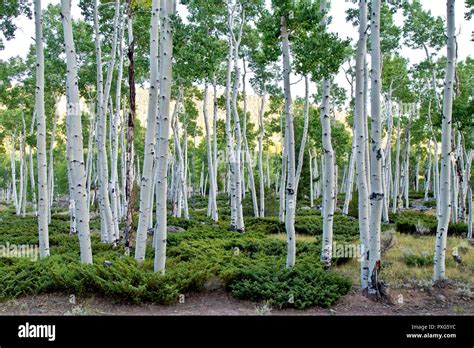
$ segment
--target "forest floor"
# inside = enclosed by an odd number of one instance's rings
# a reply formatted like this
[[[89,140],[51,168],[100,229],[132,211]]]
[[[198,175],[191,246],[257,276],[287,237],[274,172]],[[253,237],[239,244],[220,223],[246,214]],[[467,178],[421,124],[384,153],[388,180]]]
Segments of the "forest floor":
[[[170,305],[142,304],[136,305],[119,303],[100,297],[72,297],[68,295],[57,293],[30,296],[26,296],[0,303],[0,315],[186,315],[190,316],[195,315],[474,315],[474,302],[468,298],[460,296],[456,293],[456,287],[447,283],[445,286],[428,289],[417,287],[409,289],[390,289],[391,303],[383,302],[374,302],[361,295],[359,289],[354,288],[335,305],[329,309],[315,307],[304,310],[288,309],[276,309],[263,303],[259,304],[249,301],[238,300],[222,289],[200,293],[193,293],[186,296],[183,302]],[[403,303],[398,303],[399,295],[403,296]]]
[[[254,290],[277,295],[279,283],[274,283],[266,290],[251,278],[234,278],[234,284],[224,275],[237,271],[240,276],[250,266],[266,267],[283,264],[286,251],[286,236],[276,217],[245,220],[249,227],[242,237],[226,231],[226,221],[217,225],[198,215],[190,222],[170,217],[171,224],[183,227],[179,233],[169,235],[169,280],[163,286],[170,286],[179,281],[171,302],[164,297],[155,297],[168,304],[147,300],[147,292],[140,298],[136,297],[138,288],[150,288],[149,293],[156,292],[151,282],[152,256],[143,269],[136,271],[136,263],[123,261],[123,249],[101,244],[98,235],[99,224],[96,218],[91,223],[95,261],[94,267],[80,268],[75,260],[78,254],[76,237],[69,234],[68,219],[61,208],[56,210],[50,227],[52,258],[44,263],[12,258],[0,257],[0,315],[415,315],[474,315],[474,246],[465,237],[467,224],[450,224],[446,253],[446,281],[433,285],[431,279],[433,270],[432,259],[436,226],[435,212],[432,208],[425,211],[415,209],[403,210],[398,214],[390,216],[390,224],[383,224],[382,243],[382,266],[380,278],[385,284],[388,296],[382,301],[374,302],[361,294],[359,281],[360,265],[358,255],[334,259],[333,272],[349,279],[351,285],[332,302],[321,307],[308,302],[303,303],[305,309],[282,308],[258,296],[250,300]],[[319,262],[320,236],[322,223],[319,211],[302,209],[296,220],[298,251],[297,265],[307,265],[300,268],[306,270],[309,265]],[[36,217],[16,217],[11,207],[0,204],[0,243],[33,244],[37,241]],[[335,242],[340,245],[356,246],[358,237],[356,217],[336,215],[335,220]],[[184,289],[194,286],[185,280],[215,263],[221,267],[220,271],[213,270],[210,279],[204,274],[195,276],[196,285],[203,279],[203,285],[189,291]],[[299,273],[307,282],[322,273]],[[456,262],[452,255],[456,249],[463,262]],[[309,285],[311,296],[318,296],[313,283]],[[113,260],[113,266],[103,266],[104,260]],[[325,283],[318,291],[322,291],[333,283]],[[248,291],[242,295],[242,285],[248,286]],[[255,273],[257,277],[267,277],[266,273]],[[235,279],[242,281],[236,288]],[[298,298],[306,296],[306,289]],[[275,281],[273,275],[266,280]],[[271,272],[275,272],[275,268],[267,268]]]

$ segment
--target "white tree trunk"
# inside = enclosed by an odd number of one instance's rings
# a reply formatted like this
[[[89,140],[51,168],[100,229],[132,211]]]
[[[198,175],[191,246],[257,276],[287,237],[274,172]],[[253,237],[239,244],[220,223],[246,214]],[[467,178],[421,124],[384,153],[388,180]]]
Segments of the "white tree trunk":
[[[322,132],[323,136],[322,141],[322,148],[324,161],[323,192],[323,199],[322,203],[323,207],[323,230],[322,243],[321,260],[325,265],[327,267],[331,267],[333,233],[333,224],[335,201],[335,178],[334,155],[331,138],[331,124],[329,112],[330,86],[330,79],[323,79],[322,86],[322,93],[321,116]]]
[[[86,181],[83,148],[82,125],[81,121],[80,104],[78,84],[76,56],[73,37],[70,0],[61,0],[61,10],[65,44],[67,72],[66,84],[67,100],[67,114],[66,116],[69,120],[68,124],[70,128],[69,132],[72,136],[66,140],[71,144],[70,164],[72,168],[72,176],[75,207],[75,211],[80,248],[81,262],[86,263],[92,263],[92,255],[89,225],[89,208],[87,204]]]
[[[237,100],[240,81],[240,68],[238,63],[239,57],[239,49],[243,31],[243,26],[245,21],[243,13],[241,16],[240,28],[237,36],[234,35],[233,30],[233,13],[229,15],[231,22],[230,26],[231,30],[231,39],[233,42],[232,48],[233,46],[234,82],[232,94],[232,109],[234,130],[235,142],[235,152],[234,161],[232,164],[234,167],[234,175],[233,177],[235,189],[235,226],[230,227],[238,232],[243,233],[244,229],[244,225],[242,203],[242,188],[241,184],[242,180],[240,160],[241,160],[242,140],[240,122],[240,118],[238,112]]]
[[[15,157],[16,147],[15,142],[16,132],[14,131],[11,136],[11,147],[12,145],[11,154],[11,167],[12,183],[13,199],[16,212],[16,215],[20,215],[20,207],[18,199],[18,195],[16,183],[16,162]]]
[[[428,156],[427,173],[425,178],[425,186],[424,201],[428,201],[429,192],[431,180],[432,157],[431,150],[431,139],[429,139],[428,142],[428,148],[427,146]]]
[[[342,213],[343,215],[347,215],[349,210],[349,205],[352,198],[352,194],[353,188],[355,163],[356,151],[356,131],[354,125],[353,129],[352,140],[352,151],[350,156],[348,172],[346,179],[345,186],[345,198]]]
[[[173,134],[175,142],[176,153],[177,159],[177,190],[178,202],[177,217],[181,217],[181,211],[185,212],[184,213],[184,218],[189,221],[189,217],[187,205],[187,187],[185,171],[185,161],[181,144],[178,119],[179,111],[180,100],[182,99],[182,91],[180,91],[180,97],[176,104],[175,108],[176,112],[174,113],[172,122]],[[214,171],[210,169],[211,176],[213,176]],[[210,148],[210,140],[209,142],[208,148]],[[210,157],[212,162],[212,152]],[[217,208],[216,213],[217,215]]]
[[[207,106],[208,90],[208,84],[206,83],[204,88],[203,109],[203,114],[205,126],[206,136],[207,155],[208,163],[208,171],[210,175],[209,206],[210,204],[210,216],[213,221],[218,221],[217,198],[217,187],[213,159],[214,159],[211,145],[210,130],[208,118]]]
[[[95,119],[95,115],[92,111],[92,115],[89,118],[89,133],[87,153],[86,162],[86,170],[87,180],[86,178],[87,186],[87,201],[89,208],[91,204],[91,197],[92,175],[93,164],[94,152],[94,142],[93,140],[96,134],[96,130],[97,124]],[[94,110],[93,104],[90,110]]]
[[[295,168],[295,147],[294,134],[290,80],[291,67],[290,63],[289,38],[287,23],[287,18],[282,15],[281,20],[282,59],[283,63],[284,97],[285,101],[286,134],[285,135],[287,145],[288,167],[287,172],[285,218],[285,225],[287,236],[287,252],[286,267],[290,268],[295,265],[296,249],[296,239],[294,223],[295,221],[296,199],[295,191],[296,187]]]
[[[419,190],[419,169],[420,159],[420,155],[419,151],[418,151],[416,159],[415,174],[415,185],[414,187],[416,192],[420,191]]]
[[[392,159],[391,150],[391,144],[393,125],[393,120],[392,113],[393,109],[392,98],[392,90],[391,85],[388,92],[387,109],[387,136],[385,148],[383,161],[384,167],[384,190],[383,217],[385,223],[389,222],[390,193],[393,189],[392,184],[392,176],[391,157]]]
[[[406,159],[405,170],[405,182],[404,186],[405,192],[405,208],[408,209],[409,207],[409,180],[410,176],[409,174],[410,155],[411,131],[410,133],[411,123],[411,117],[410,119],[410,123],[407,129],[407,143],[406,148],[407,146],[406,152],[406,156],[405,161]]]
[[[157,174],[158,172],[156,192],[157,226],[155,230],[156,237],[155,240],[155,248],[154,271],[163,274],[165,273],[167,236],[167,180],[168,148],[170,121],[170,117],[169,113],[170,105],[172,74],[173,38],[171,21],[175,11],[175,0],[161,0],[161,9],[160,13],[161,23],[160,46],[160,86],[159,113],[160,127],[158,131],[159,139],[157,146]]]
[[[330,77],[324,77],[321,85],[322,91],[322,100],[320,113],[322,129],[322,149],[324,160],[323,207],[323,226],[321,260],[326,267],[331,267],[333,234],[333,224],[336,192],[335,189],[335,170],[334,151],[332,145],[330,107]],[[326,0],[320,2],[320,9],[323,14],[323,18],[321,22],[324,27],[326,26]]]
[[[214,75],[213,84],[213,149],[214,177],[216,181],[216,196],[218,192],[217,180],[218,176],[218,165],[219,167],[217,150],[218,152],[217,145],[217,115],[218,111],[217,92],[216,79]],[[245,101],[245,94],[244,96],[244,103]]]
[[[200,177],[199,191],[201,196],[205,195],[204,194],[204,162],[203,160],[201,168]]]
[[[371,174],[370,167],[370,154],[369,152],[370,142],[368,130],[368,117],[364,117],[364,125],[365,139],[366,143],[365,145],[366,159],[365,163],[367,168],[366,169],[367,174],[369,178]],[[364,99],[364,114],[368,116],[368,110],[367,112],[368,106],[368,77],[369,73],[368,71],[367,54],[364,57],[364,89],[363,93]],[[368,191],[371,192],[371,184],[370,179],[367,182]]]
[[[454,78],[456,43],[455,38],[455,0],[447,0],[447,64],[445,72],[445,82],[443,102],[442,133],[441,167],[438,220],[434,258],[434,269],[433,280],[437,281],[445,278],[445,254],[449,219],[451,211],[450,196],[450,182],[451,142],[452,112],[453,96]]]
[[[279,193],[279,219],[280,223],[285,222],[285,210],[286,198],[285,192],[286,188],[287,168],[288,161],[287,150],[288,146],[287,145],[287,135],[288,133],[286,120],[284,128],[282,122],[283,117],[280,113],[280,126],[282,137],[281,141],[282,147],[282,154],[281,173]]]
[[[314,187],[315,197],[318,198],[321,196],[321,190],[320,186],[321,180],[320,175],[319,164],[317,156],[317,152],[315,148],[314,150],[314,172],[313,170],[314,178]]]
[[[231,129],[231,90],[232,72],[233,46],[233,39],[229,36],[229,46],[227,59],[226,74],[225,101],[226,99],[226,120],[225,124],[226,140],[226,147],[228,163],[227,188],[230,199],[230,228],[235,230],[236,228],[237,213],[236,198],[236,190],[234,178],[235,173],[234,168],[236,154],[235,154],[233,133]],[[233,27],[233,20],[229,8],[228,24],[229,32]]]
[[[98,126],[97,143],[98,152],[97,161],[99,193],[99,206],[101,221],[104,221],[101,225],[101,237],[103,242],[114,243],[114,225],[109,196],[108,187],[108,164],[106,144],[106,127],[107,111],[108,95],[107,90],[111,90],[108,82],[109,78],[108,73],[106,83],[105,94],[103,88],[102,57],[99,29],[98,8],[98,0],[94,0],[94,29],[96,56],[97,76],[97,104]],[[109,70],[113,66],[113,62],[109,62]],[[115,52],[112,52],[112,57],[115,57]]]
[[[54,163],[53,152],[54,148],[55,136],[57,125],[57,117],[58,115],[56,107],[57,103],[55,103],[54,109],[53,126],[50,139],[49,153],[48,174],[47,182],[48,190],[48,199],[49,197],[48,206],[48,223],[51,223],[51,210],[53,202],[54,188]],[[89,189],[87,192],[89,193]]]
[[[399,186],[400,182],[400,145],[401,139],[400,141],[401,132],[400,134],[401,119],[401,115],[399,112],[397,122],[397,142],[396,149],[395,168],[394,185],[392,197],[392,213],[396,213],[397,212],[398,204]]]
[[[364,292],[368,285],[368,263],[369,253],[368,248],[369,226],[369,204],[368,175],[366,163],[367,159],[366,154],[365,121],[366,116],[364,105],[364,79],[366,47],[367,37],[366,39],[367,15],[367,0],[359,0],[359,37],[357,45],[356,66],[356,82],[355,105],[355,118],[354,122],[356,129],[357,138],[356,145],[356,165],[358,192],[358,215],[360,238],[360,242],[362,255],[360,264],[361,276],[361,288]]]
[[[465,153],[462,140],[462,134],[458,131],[456,151],[456,158],[457,156],[456,166],[457,168],[456,175],[458,187],[458,217],[461,222],[465,223],[466,215],[466,196],[465,185],[464,181],[466,177],[465,173],[466,169],[464,161],[464,153]]]
[[[267,151],[266,156],[266,180],[267,188],[270,188],[271,186],[270,166],[269,163],[269,154]]]
[[[73,178],[73,168],[71,162],[71,157],[73,142],[66,142],[66,152],[67,172],[67,176],[69,192],[69,234],[76,234],[77,232],[76,224],[75,205],[74,201],[75,199],[74,187]],[[65,121],[66,125],[66,133],[67,139],[72,139],[71,130],[70,120],[67,116]],[[90,204],[87,204],[88,209]],[[101,225],[103,222],[101,220]]]
[[[258,148],[258,158],[259,180],[259,191],[260,197],[259,214],[260,218],[265,216],[265,188],[264,183],[263,160],[263,143],[262,145],[264,134],[263,118],[265,97],[264,94],[261,97],[261,103],[259,113],[259,125]]]
[[[383,203],[382,162],[382,151],[381,136],[382,130],[380,112],[381,70],[380,47],[380,0],[373,0],[372,4],[371,25],[371,112],[370,147],[371,151],[370,160],[370,186],[371,190],[370,199],[370,218],[369,251],[369,273],[368,296],[380,296],[378,286],[378,275],[380,267],[380,242],[381,218]]]
[[[119,131],[118,131],[121,108],[121,88],[123,73],[123,49],[122,45],[124,30],[124,24],[121,19],[119,23],[118,54],[118,67],[115,98],[115,112],[112,119],[112,109],[111,107],[112,132],[111,141],[112,139],[111,154],[111,172],[109,184],[109,188],[114,227],[114,239],[115,241],[119,240],[119,220],[121,215],[119,211],[120,206],[119,201],[118,168],[118,147],[119,143],[118,141]]]
[[[457,223],[458,213],[458,191],[459,189],[456,172],[457,174],[457,169],[456,162],[453,155],[453,157],[451,157],[451,162],[450,166],[452,170],[452,187],[451,194],[452,192],[451,201],[452,207],[451,222],[453,223]]]
[[[434,159],[433,182],[433,186],[434,196],[436,200],[436,205],[437,213],[439,216],[439,212],[438,210],[440,206],[439,204],[440,194],[440,181],[439,160],[439,145],[435,140],[434,145],[435,148],[434,153]]]
[[[183,174],[182,192],[183,200],[183,210],[185,219],[189,221],[189,209],[188,198],[189,194],[188,173],[188,146],[187,131],[186,126],[187,128],[187,124],[186,113],[185,115],[183,125],[183,149],[184,147],[183,156],[183,160],[182,164],[183,166],[182,170]],[[216,183],[215,191],[217,196],[217,185]],[[213,178],[217,181],[216,177]]]
[[[247,161],[247,168],[248,172],[249,184],[251,192],[254,216],[259,218],[259,210],[256,191],[254,174],[253,171],[253,162],[252,157],[250,153],[247,136],[247,105],[246,82],[246,65],[244,60],[244,72],[242,81],[243,87],[242,91],[243,105],[243,121],[244,119],[243,128],[243,137],[245,149],[245,153]],[[216,151],[216,138],[214,138],[214,151]],[[263,96],[261,102],[263,106],[264,101]],[[214,162],[217,167],[217,161],[215,160]],[[214,132],[216,132],[216,128],[214,128]],[[214,118],[216,120],[216,113]],[[217,155],[214,153],[215,157]],[[215,89],[214,92],[215,95]]]
[[[23,218],[24,216],[24,194],[26,190],[24,183],[24,175],[25,177],[24,168],[24,143],[25,139],[24,134],[20,130],[19,135],[19,189],[19,195],[18,199],[19,209],[19,214],[21,214]]]
[[[33,153],[32,146],[29,146],[29,164],[30,182],[32,194],[32,209],[35,216],[38,214],[37,207],[36,189],[35,184],[34,166],[33,159]],[[32,137],[34,133],[34,128],[36,117],[36,110],[33,114],[33,117],[30,128],[29,136]]]
[[[299,180],[300,178],[303,165],[304,155],[307,138],[308,133],[309,115],[309,79],[307,75],[304,76],[305,82],[305,95],[304,118],[304,122],[303,133],[300,145],[297,168],[296,172],[295,191],[295,195],[297,195],[298,189]]]
[[[38,177],[38,223],[39,243],[40,257],[44,257],[49,256],[48,205],[49,207],[48,186],[47,159],[46,146],[46,121],[44,109],[44,55],[42,25],[42,19],[41,0],[35,0],[34,4],[35,26],[36,62],[36,106],[35,106],[37,118],[37,155]],[[32,161],[31,146],[30,149],[30,156],[32,184],[32,188],[34,205],[36,207],[36,199],[34,183],[34,177]]]
[[[158,70],[158,40],[160,13],[160,0],[152,0],[151,14],[150,37],[150,80],[147,121],[147,126],[145,140],[145,145],[142,177],[140,179],[140,199],[139,218],[136,235],[135,258],[138,261],[143,261],[145,257],[147,233],[150,217],[152,213],[151,198],[153,191],[154,160],[156,148],[156,113],[158,102],[158,92],[160,85]]]

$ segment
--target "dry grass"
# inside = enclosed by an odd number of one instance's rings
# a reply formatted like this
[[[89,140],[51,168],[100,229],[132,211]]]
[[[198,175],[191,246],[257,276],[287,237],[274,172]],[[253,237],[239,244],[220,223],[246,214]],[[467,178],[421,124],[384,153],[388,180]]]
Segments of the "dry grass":
[[[409,252],[420,256],[423,252],[433,256],[435,236],[415,236],[407,234],[396,233],[395,238],[395,245],[386,253],[382,259],[381,279],[388,283],[394,287],[398,287],[415,280],[418,282],[428,282],[432,279],[433,269],[433,265],[423,266],[410,266],[406,265],[403,259],[404,253]],[[472,287],[474,283],[474,248],[467,243],[466,239],[454,236],[448,236],[446,254],[446,277],[457,282],[469,284]],[[359,263],[357,259],[352,259],[351,261],[337,267],[338,271],[348,276],[353,280],[354,284],[360,284],[359,275]],[[463,246],[465,251],[462,255],[463,265],[458,265],[454,260],[452,256],[453,248]]]
[[[382,264],[381,279],[395,287],[399,287],[404,284],[414,282],[425,283],[431,281],[433,273],[433,266],[409,266],[404,263],[403,255],[408,252],[418,255],[425,253],[432,256],[434,252],[435,236],[416,236],[407,234],[403,234],[396,232],[394,240],[394,246],[390,248],[382,258]],[[474,247],[468,243],[465,238],[454,236],[448,236],[446,254],[446,278],[474,287]],[[336,267],[337,271],[347,276],[352,279],[354,284],[360,284],[360,265],[356,257],[348,262],[340,265]],[[461,246],[465,251],[462,255],[463,265],[458,265],[454,260],[452,256],[453,248]],[[315,236],[311,236],[296,234],[297,241],[306,241],[310,242],[315,240]],[[280,233],[269,236],[272,238],[285,241],[287,237],[285,233]]]

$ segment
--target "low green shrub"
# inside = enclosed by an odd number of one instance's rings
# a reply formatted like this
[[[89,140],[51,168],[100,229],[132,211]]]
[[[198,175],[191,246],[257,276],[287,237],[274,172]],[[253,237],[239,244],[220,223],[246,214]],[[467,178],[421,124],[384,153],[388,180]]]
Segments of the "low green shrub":
[[[138,266],[132,255],[126,257],[123,245],[114,246],[100,242],[100,222],[96,219],[91,220],[91,239],[94,261],[93,265],[80,264],[78,236],[69,233],[69,218],[59,212],[53,215],[50,227],[50,257],[36,261],[20,258],[10,258],[0,257],[0,301],[24,295],[57,292],[87,295],[93,294],[119,301],[137,303],[149,301],[162,304],[168,304],[177,301],[179,294],[202,290],[206,281],[212,277],[218,276],[227,288],[237,297],[252,299],[251,288],[258,286],[255,276],[274,279],[269,285],[270,289],[275,289],[275,304],[285,306],[280,298],[285,291],[293,291],[295,300],[293,306],[297,308],[305,308],[312,305],[330,305],[346,292],[350,286],[344,278],[322,268],[319,259],[321,248],[322,217],[310,214],[296,217],[296,228],[298,234],[315,236],[313,240],[296,240],[297,266],[292,270],[284,270],[287,249],[286,241],[269,235],[284,233],[284,225],[275,217],[256,219],[247,217],[245,235],[228,230],[229,220],[224,217],[217,223],[210,221],[205,212],[190,221],[169,217],[169,225],[182,227],[184,231],[168,234],[167,264],[166,275],[162,276],[153,272],[154,251],[151,245],[152,235],[148,239],[146,260]],[[9,211],[0,213],[0,244],[38,244],[37,221],[35,217],[22,218]],[[357,223],[337,214],[334,221],[335,241],[357,240]],[[334,258],[335,264],[346,260]],[[266,297],[257,291],[259,299]],[[255,284],[248,287],[246,281]]]
[[[35,262],[23,259],[12,259],[0,258],[1,271],[0,276],[0,301],[24,295],[58,291],[80,295],[94,294],[112,299],[116,301],[137,303],[148,301],[164,304],[172,303],[178,299],[179,294],[194,291],[200,291],[211,274],[208,270],[193,263],[174,267],[164,276],[151,272],[151,270],[137,267],[135,260],[131,258],[114,259],[110,260],[111,264],[104,264],[105,258],[96,258],[94,264],[90,265],[81,264],[72,258],[61,255],[55,255]]]
[[[389,215],[390,221],[394,221],[397,232],[418,235],[436,235],[437,223],[436,217],[432,215],[432,212],[416,211],[402,211],[395,214],[390,213]],[[467,235],[467,224],[463,223],[450,223],[448,227],[448,234],[459,236]]]
[[[261,301],[267,301],[269,304],[278,308],[293,307],[298,309],[302,309],[314,306],[328,307],[332,305],[350,290],[351,284],[349,279],[333,272],[324,270],[319,264],[309,264],[298,262],[295,267],[288,269],[284,268],[282,264],[270,264],[265,266],[253,267],[241,270],[228,285],[233,296],[242,300]]]
[[[431,255],[426,252],[421,253],[420,255],[412,253],[411,251],[404,253],[402,256],[403,261],[407,266],[416,267],[420,266],[420,267],[433,265],[433,255]]]

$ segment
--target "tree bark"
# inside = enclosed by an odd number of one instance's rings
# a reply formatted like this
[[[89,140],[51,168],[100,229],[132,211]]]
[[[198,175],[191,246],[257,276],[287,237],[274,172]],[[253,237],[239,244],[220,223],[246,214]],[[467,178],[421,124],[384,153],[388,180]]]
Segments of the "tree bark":
[[[246,66],[245,59],[243,63],[244,71],[242,82],[243,86],[242,92],[243,96],[243,137],[247,162],[247,167],[249,180],[249,184],[251,192],[254,216],[259,218],[259,210],[256,191],[254,174],[253,171],[253,162],[249,147],[247,136],[247,105],[246,82]],[[214,144],[215,146],[214,151],[216,151],[216,138]],[[262,97],[262,106],[264,103],[264,97]],[[213,162],[217,165],[217,161]],[[214,131],[215,133],[216,129],[215,127]]]
[[[451,211],[450,194],[450,186],[451,138],[454,77],[456,44],[455,37],[455,0],[447,0],[447,62],[445,74],[445,79],[443,103],[442,130],[441,168],[439,202],[438,220],[434,258],[434,269],[433,280],[437,281],[445,278],[445,254],[449,219]]]
[[[16,216],[20,215],[20,208],[16,183],[16,163],[15,156],[16,148],[15,141],[16,135],[16,131],[14,130],[11,136],[11,147],[12,145],[11,154],[11,167],[12,183],[13,199],[16,212]]]
[[[324,77],[321,85],[322,91],[322,100],[320,113],[322,129],[322,150],[324,158],[324,175],[323,198],[323,223],[322,246],[321,255],[320,259],[327,268],[331,267],[333,235],[333,224],[336,193],[335,187],[336,183],[335,176],[335,169],[334,152],[332,144],[331,129],[330,104],[330,77]],[[321,22],[324,27],[326,26],[326,0],[320,2],[320,11],[324,14]]]
[[[71,4],[70,0],[61,0],[61,11],[64,34],[67,72],[66,80],[67,104],[67,113],[66,117],[70,120],[67,125],[71,128],[69,132],[72,136],[66,140],[71,144],[70,164],[72,168],[72,175],[75,210],[77,229],[80,247],[81,262],[91,264],[92,262],[92,255],[89,225],[89,208],[87,204],[86,181],[85,167],[84,162],[82,128],[77,73],[77,66],[72,27],[71,12]]]
[[[261,99],[261,103],[259,113],[259,125],[258,148],[258,158],[259,180],[259,189],[260,199],[259,212],[258,217],[265,217],[265,188],[264,183],[263,160],[263,143],[262,145],[264,134],[263,118],[264,108],[264,104],[265,98],[263,93]]]
[[[109,188],[114,227],[114,240],[119,240],[119,223],[120,215],[119,211],[120,207],[119,202],[118,170],[118,137],[119,135],[118,130],[121,108],[121,88],[123,73],[123,52],[122,45],[124,29],[123,21],[119,20],[118,55],[118,66],[115,99],[115,111],[112,122],[112,132],[111,163],[111,172],[109,184]],[[111,110],[111,120],[112,118],[112,108]]]
[[[155,250],[154,271],[163,275],[165,272],[167,239],[167,180],[168,150],[170,119],[169,114],[171,92],[172,72],[173,40],[173,36],[171,24],[172,17],[175,12],[175,1],[161,0],[161,9],[160,13],[161,21],[160,50],[160,86],[159,111],[160,129],[158,130],[159,140],[157,144],[157,152],[158,156],[157,167],[156,207],[157,211],[157,227],[155,231],[156,236],[155,241]]]
[[[290,74],[291,72],[288,29],[286,16],[281,16],[281,23],[282,56],[283,66],[284,93],[285,105],[285,114],[287,131],[285,136],[288,148],[287,149],[288,162],[286,190],[285,221],[285,225],[287,236],[287,252],[286,267],[290,268],[295,265],[296,249],[296,239],[294,223],[295,221],[296,197],[295,192],[296,187],[295,168],[295,152],[294,131],[292,109],[292,104],[290,84]]]
[[[304,118],[304,122],[303,133],[300,145],[297,168],[296,173],[296,183],[295,181],[296,186],[295,195],[297,195],[298,189],[299,180],[300,178],[303,165],[304,155],[307,138],[308,134],[309,114],[309,79],[307,75],[304,76],[305,82],[305,95]]]
[[[427,172],[425,182],[425,186],[424,201],[428,201],[429,192],[431,179],[432,158],[431,149],[431,139],[429,139],[428,142],[428,147],[427,149],[428,153],[428,157]]]
[[[394,187],[392,197],[392,213],[396,213],[397,212],[398,204],[399,186],[400,182],[400,145],[401,139],[400,141],[401,136],[400,132],[401,124],[401,115],[399,112],[397,122],[397,140],[396,151],[395,164],[395,168]]]
[[[208,118],[207,106],[208,90],[208,84],[206,83],[204,88],[203,109],[203,114],[205,126],[206,136],[207,153],[208,165],[208,171],[210,175],[210,185],[209,198],[210,212],[210,216],[213,221],[218,221],[217,200],[216,201],[217,189],[214,166],[213,159],[213,153],[211,145],[210,130]]]
[[[371,190],[370,199],[370,223],[369,246],[369,273],[368,296],[380,297],[380,293],[378,275],[380,268],[380,242],[381,220],[383,197],[384,196],[382,178],[382,159],[381,136],[382,130],[380,112],[380,94],[382,81],[381,76],[380,41],[380,0],[373,0],[372,4],[371,25],[371,114],[370,145],[371,150],[370,161],[370,186]]]
[[[352,198],[353,185],[354,179],[354,172],[356,152],[356,140],[357,134],[356,136],[355,126],[353,126],[352,145],[352,150],[349,162],[348,173],[346,177],[345,186],[345,198],[342,213],[343,215],[347,215],[349,210],[349,205]],[[344,180],[343,183],[344,185]]]
[[[128,42],[128,48],[127,55],[129,60],[128,73],[129,97],[129,108],[126,126],[127,131],[126,134],[127,145],[126,156],[126,176],[125,199],[127,203],[126,224],[124,234],[124,242],[126,253],[129,254],[132,246],[132,237],[134,226],[134,220],[133,216],[134,208],[134,197],[133,193],[134,179],[134,127],[136,107],[135,99],[136,95],[135,88],[134,51],[133,20],[132,0],[127,0],[127,20]]]
[[[361,274],[361,290],[366,291],[368,284],[368,263],[369,253],[368,248],[369,226],[369,212],[368,175],[366,161],[368,160],[366,156],[365,120],[366,116],[364,105],[364,81],[365,61],[367,38],[366,39],[367,16],[367,0],[359,0],[359,37],[357,45],[356,68],[355,114],[356,140],[356,149],[357,153],[356,160],[357,182],[358,188],[358,215],[360,238],[361,251],[362,253],[360,262]]]
[[[49,256],[49,250],[48,209],[49,205],[48,186],[47,160],[46,145],[46,121],[44,107],[44,52],[43,41],[42,18],[41,0],[35,0],[34,4],[35,26],[36,62],[36,104],[35,106],[37,118],[37,156],[38,178],[38,222],[39,244],[40,257],[44,257]],[[33,166],[31,166],[33,200],[36,201],[34,182]],[[30,162],[32,162],[31,147],[30,148]]]
[[[148,105],[147,124],[145,143],[145,157],[143,161],[143,168],[140,189],[140,202],[139,217],[136,240],[135,257],[136,261],[143,261],[145,258],[147,232],[149,225],[149,220],[152,213],[151,196],[153,193],[153,171],[156,146],[156,115],[158,99],[158,93],[160,86],[159,64],[158,49],[158,34],[160,17],[163,10],[163,4],[158,0],[152,0],[150,32],[150,81]]]
[[[29,164],[30,182],[32,194],[32,209],[35,216],[38,216],[37,203],[36,191],[35,178],[34,172],[33,151],[32,146],[29,146]],[[31,123],[29,135],[32,137],[34,133],[34,127],[36,119],[36,110],[33,114],[33,118]]]
[[[97,161],[99,192],[99,203],[100,217],[103,222],[101,225],[101,236],[102,242],[114,243],[114,226],[108,190],[108,164],[106,144],[106,129],[107,109],[109,82],[108,84],[109,76],[107,76],[105,94],[103,87],[102,58],[101,46],[99,30],[98,7],[98,0],[94,0],[94,29],[96,56],[97,76],[97,104],[98,126],[98,132],[97,136],[98,142],[97,146],[98,152]],[[116,52],[112,52],[113,58]],[[111,66],[109,64],[109,71]]]
[[[285,192],[286,188],[287,168],[288,161],[287,150],[288,146],[287,145],[287,133],[288,135],[286,120],[284,128],[282,122],[283,117],[280,113],[280,126],[281,130],[282,138],[281,142],[282,146],[282,154],[281,173],[279,193],[279,219],[280,223],[285,222],[285,210],[286,198]]]
[[[232,49],[233,47],[234,83],[232,93],[232,109],[234,130],[235,142],[235,152],[234,161],[232,164],[234,167],[234,177],[233,175],[235,190],[235,226],[230,225],[232,229],[240,233],[244,233],[244,225],[242,203],[242,180],[241,165],[242,139],[240,123],[240,118],[238,112],[237,100],[240,81],[240,68],[238,63],[239,55],[239,50],[243,31],[243,27],[245,20],[245,15],[242,9],[240,28],[236,37],[233,31],[233,11],[230,15],[231,21],[230,30],[231,28],[231,39],[233,42]]]

